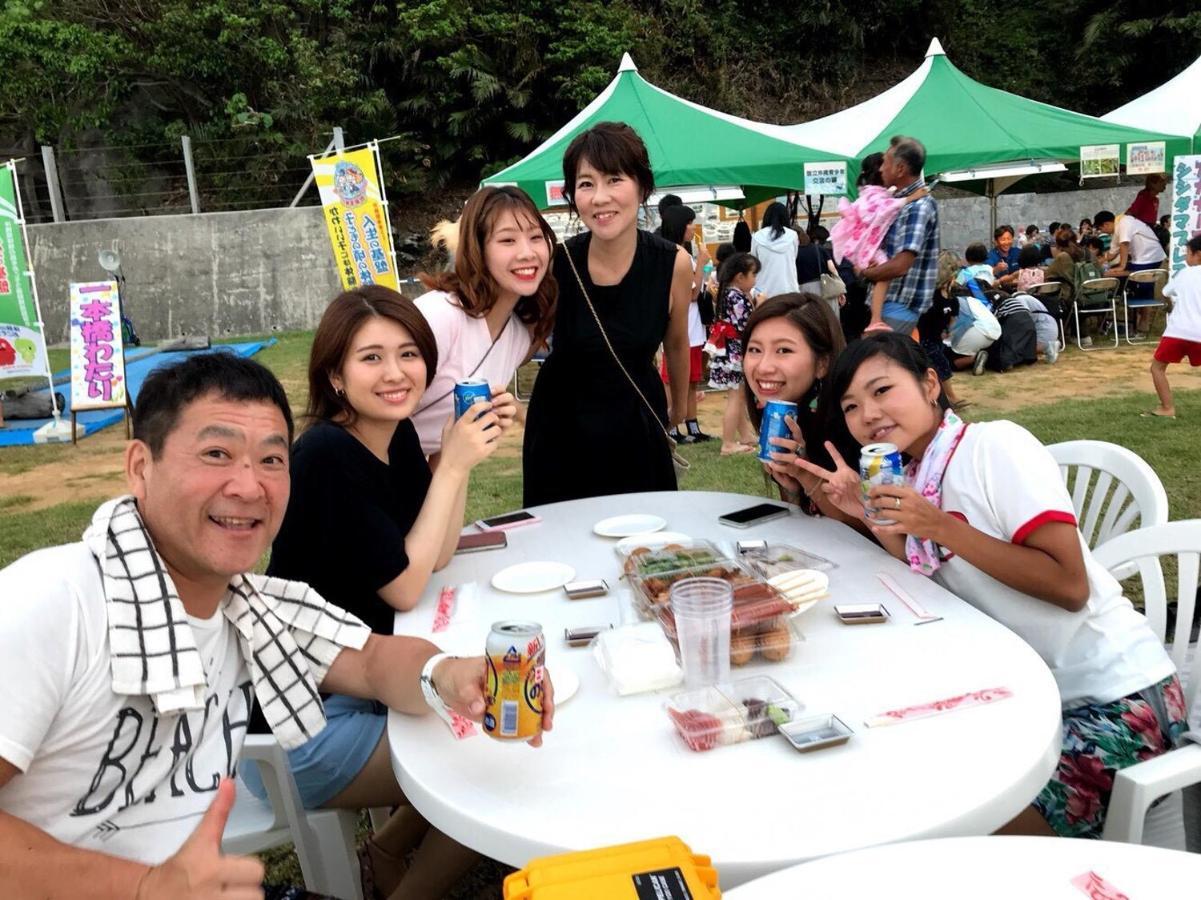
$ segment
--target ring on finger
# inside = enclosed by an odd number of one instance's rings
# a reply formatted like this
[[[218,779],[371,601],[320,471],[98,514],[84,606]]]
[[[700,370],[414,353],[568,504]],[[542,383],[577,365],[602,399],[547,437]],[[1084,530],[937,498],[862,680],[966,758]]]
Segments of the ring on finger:
[[[894,501],[894,510],[901,510],[901,498],[895,496]]]

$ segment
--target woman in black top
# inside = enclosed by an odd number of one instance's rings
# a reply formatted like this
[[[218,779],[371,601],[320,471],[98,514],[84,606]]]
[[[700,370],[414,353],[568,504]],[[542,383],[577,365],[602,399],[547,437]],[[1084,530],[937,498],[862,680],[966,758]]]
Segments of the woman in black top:
[[[322,596],[360,617],[375,633],[392,634],[394,614],[414,607],[434,571],[448,564],[458,542],[470,471],[495,450],[498,438],[514,420],[516,409],[511,394],[497,394],[478,419],[471,414],[445,424],[438,466],[431,472],[410,419],[438,365],[435,338],[421,313],[410,300],[383,286],[365,286],[343,293],[330,303],[315,334],[309,365],[308,426],[294,444],[291,460],[291,497],[280,532],[273,545],[268,574],[308,583]],[[368,701],[334,695],[326,698],[327,727],[288,756],[305,808],[387,806],[405,803],[392,771],[383,708]],[[432,829],[403,881],[406,896],[441,896],[475,855]],[[399,881],[404,853],[422,837],[428,826],[410,806],[404,806],[367,846],[380,892],[387,896]]]
[[[637,228],[637,212],[654,188],[646,147],[633,129],[621,123],[601,123],[575,137],[563,157],[565,192],[570,207],[590,230],[566,242],[566,253],[556,253],[552,265],[561,290],[551,352],[538,376],[528,411],[523,450],[524,501],[527,506],[585,497],[677,488],[669,441],[663,430],[669,419],[663,390],[653,364],[654,351],[663,343],[672,393],[670,423],[677,426],[685,415],[689,368],[687,317],[692,295],[693,268],[685,250]],[[609,346],[593,316],[585,292],[604,328]]]

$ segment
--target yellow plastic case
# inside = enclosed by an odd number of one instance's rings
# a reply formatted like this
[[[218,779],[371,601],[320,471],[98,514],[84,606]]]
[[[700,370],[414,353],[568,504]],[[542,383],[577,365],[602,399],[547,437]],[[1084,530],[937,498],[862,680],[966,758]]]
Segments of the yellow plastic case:
[[[672,836],[591,850],[538,858],[505,879],[503,897],[507,900],[714,900],[721,897],[717,874],[708,856],[694,855],[686,844],[677,837]]]

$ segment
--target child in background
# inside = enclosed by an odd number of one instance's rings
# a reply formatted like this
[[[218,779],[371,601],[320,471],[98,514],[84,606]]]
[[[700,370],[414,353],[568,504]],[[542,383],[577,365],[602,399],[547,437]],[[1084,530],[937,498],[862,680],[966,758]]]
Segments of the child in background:
[[[747,416],[741,388],[743,383],[743,349],[741,337],[754,307],[751,296],[760,267],[758,259],[750,253],[735,253],[720,265],[716,319],[730,324],[737,333],[738,337],[727,337],[724,346],[724,355],[716,355],[711,359],[709,385],[713,389],[726,391],[726,402],[723,415],[721,456],[757,451],[756,437]]]
[[[1090,259],[1098,268],[1103,275],[1107,267],[1107,261],[1108,251],[1104,241],[1099,236],[1094,234],[1085,241],[1084,245],[1090,257]]]
[[[987,263],[988,250],[982,242],[971,243],[966,249],[964,255],[967,265],[957,274],[956,283],[964,286],[970,279],[979,279],[990,285],[994,284],[996,279],[992,266]]]
[[[887,262],[887,258],[881,248],[890,228],[905,205],[926,196],[928,191],[923,188],[902,199],[896,199],[890,190],[883,186],[881,171],[884,154],[872,153],[863,159],[857,185],[860,194],[853,204],[843,199],[839,200],[840,219],[830,231],[834,262],[841,263],[845,257],[850,260],[857,271]],[[874,283],[869,303],[874,308],[882,308],[890,282],[886,280]]]
[[[1022,292],[1028,291],[1030,287],[1044,283],[1045,277],[1044,271],[1041,266],[1042,256],[1041,248],[1033,244],[1022,248],[1019,257],[1019,269],[1017,283],[1017,291]]]
[[[1201,234],[1196,234],[1187,242],[1186,267],[1173,277],[1163,289],[1165,304],[1169,310],[1165,331],[1156,349],[1150,369],[1159,402],[1157,409],[1141,414],[1145,417],[1160,417],[1175,418],[1174,400],[1166,374],[1167,365],[1180,362],[1187,356],[1192,367],[1201,367]]]

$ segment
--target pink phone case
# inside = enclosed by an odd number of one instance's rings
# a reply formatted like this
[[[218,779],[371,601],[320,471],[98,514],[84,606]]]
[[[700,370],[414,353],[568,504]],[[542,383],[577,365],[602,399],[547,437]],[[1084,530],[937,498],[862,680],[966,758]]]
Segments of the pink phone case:
[[[514,522],[501,524],[489,525],[484,520],[480,520],[475,523],[476,527],[483,531],[504,531],[522,527],[542,522],[539,516],[533,515],[529,518],[525,518]]]

